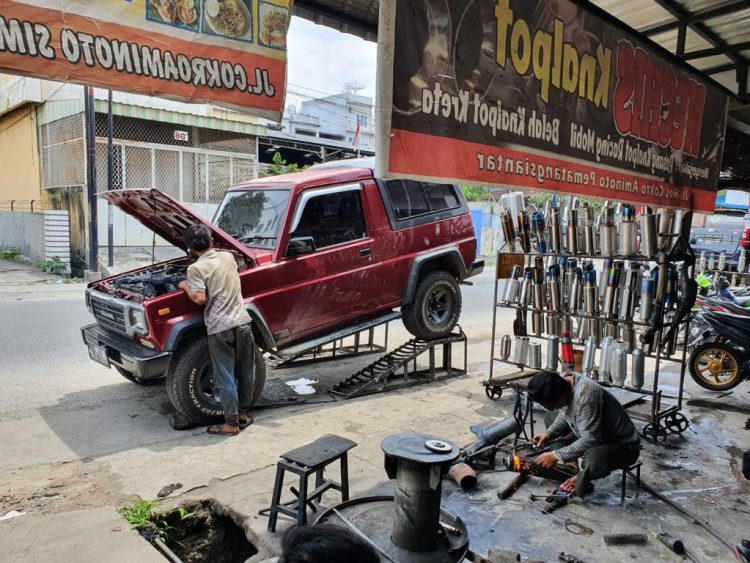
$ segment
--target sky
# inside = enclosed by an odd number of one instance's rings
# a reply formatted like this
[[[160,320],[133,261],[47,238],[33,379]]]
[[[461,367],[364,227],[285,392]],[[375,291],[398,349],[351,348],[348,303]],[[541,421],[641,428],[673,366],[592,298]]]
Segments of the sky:
[[[296,16],[292,19],[287,39],[288,53],[288,84],[287,105],[292,104],[299,106],[299,102],[311,98],[340,93],[344,84],[348,82],[356,82],[365,87],[359,94],[375,98],[376,58],[376,43],[365,41],[355,36],[341,33],[331,28],[318,25]]]

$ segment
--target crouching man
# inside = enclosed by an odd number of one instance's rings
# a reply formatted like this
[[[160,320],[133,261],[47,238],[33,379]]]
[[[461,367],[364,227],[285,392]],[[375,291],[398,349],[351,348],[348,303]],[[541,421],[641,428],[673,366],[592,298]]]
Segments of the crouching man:
[[[536,462],[543,467],[551,468],[561,462],[573,462],[581,457],[580,472],[562,484],[561,489],[583,497],[594,489],[591,481],[605,477],[615,470],[627,468],[638,459],[640,451],[640,440],[634,424],[620,403],[604,388],[594,381],[579,374],[572,374],[562,377],[556,373],[542,371],[533,376],[528,385],[528,397],[549,411],[545,419],[547,430],[533,437],[533,442],[538,446],[550,445],[553,450],[538,457]]]
[[[225,417],[225,424],[210,426],[207,430],[209,434],[222,435],[237,435],[240,430],[252,424],[253,420],[249,413],[252,403],[254,388],[254,344],[250,317],[244,306],[237,265],[234,257],[230,252],[216,251],[213,247],[211,231],[205,225],[195,224],[187,228],[183,235],[183,240],[190,254],[198,259],[187,268],[187,279],[178,284],[197,305],[205,305],[204,316],[208,337],[208,346],[213,368],[213,391],[219,398]]]

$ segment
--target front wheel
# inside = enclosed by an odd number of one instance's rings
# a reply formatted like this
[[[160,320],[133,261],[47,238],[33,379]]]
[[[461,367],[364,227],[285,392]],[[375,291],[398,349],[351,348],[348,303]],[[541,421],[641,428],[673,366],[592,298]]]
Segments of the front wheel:
[[[707,389],[717,391],[724,391],[734,388],[742,381],[742,356],[734,347],[722,342],[706,342],[697,346],[692,352],[689,359],[689,366],[691,377],[701,386]]]
[[[166,385],[168,396],[175,409],[189,421],[195,424],[210,424],[222,420],[224,414],[218,398],[213,395],[212,368],[207,339],[205,336],[184,345],[176,354],[166,375]],[[266,380],[266,365],[261,350],[255,346],[255,377],[253,393],[253,403],[258,401]]]
[[[457,323],[460,315],[462,304],[460,288],[456,279],[452,274],[444,271],[435,271],[426,275],[419,281],[412,301],[402,306],[402,314],[403,322],[408,331],[418,338],[425,340],[432,340],[441,338],[450,334]]]

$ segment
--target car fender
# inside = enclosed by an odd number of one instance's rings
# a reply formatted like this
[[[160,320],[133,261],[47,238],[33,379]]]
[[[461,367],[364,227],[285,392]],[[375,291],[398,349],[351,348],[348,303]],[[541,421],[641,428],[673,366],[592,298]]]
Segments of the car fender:
[[[458,273],[458,279],[463,281],[467,276],[466,268],[460,253],[457,247],[438,249],[428,253],[421,254],[415,258],[410,271],[403,297],[402,304],[407,304],[412,301],[420,275],[430,264],[438,261],[450,264],[451,268]]]
[[[164,351],[174,352],[180,345],[185,340],[199,334],[205,334],[205,327],[204,320],[202,315],[195,315],[178,322],[173,326],[166,343]],[[265,350],[271,350],[275,348],[275,340],[264,317],[257,307],[252,303],[244,303],[253,323],[253,333],[256,339],[256,344],[261,348]]]

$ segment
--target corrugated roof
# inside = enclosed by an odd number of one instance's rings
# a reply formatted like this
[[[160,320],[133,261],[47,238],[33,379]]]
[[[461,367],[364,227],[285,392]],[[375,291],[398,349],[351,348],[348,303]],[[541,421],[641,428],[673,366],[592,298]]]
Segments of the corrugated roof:
[[[746,0],[591,0],[594,4],[634,29],[644,34],[669,51],[712,78],[744,101],[750,101],[747,84],[747,74],[750,61],[750,3]],[[379,0],[295,0],[295,14],[315,22],[370,40],[376,40],[377,32]],[[431,0],[410,0],[428,2]],[[681,38],[684,34],[684,46]]]

